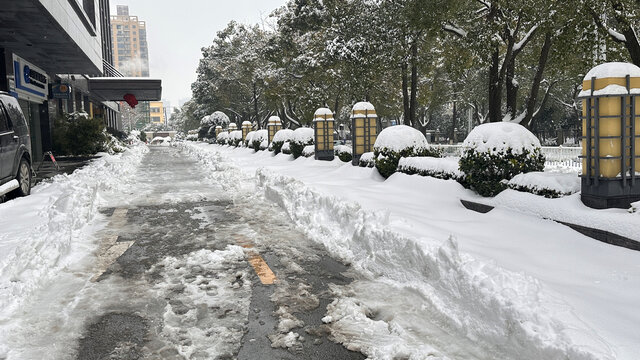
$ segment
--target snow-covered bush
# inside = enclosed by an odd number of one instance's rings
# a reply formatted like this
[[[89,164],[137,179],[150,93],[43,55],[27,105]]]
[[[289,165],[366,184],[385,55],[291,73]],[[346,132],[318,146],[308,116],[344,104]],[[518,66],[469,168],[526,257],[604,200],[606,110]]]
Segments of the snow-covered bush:
[[[229,133],[225,131],[219,133],[216,140],[217,144],[221,145],[225,145],[229,143],[228,141],[229,139]]]
[[[314,144],[314,130],[310,128],[297,128],[293,133],[292,137],[290,141],[290,147],[292,155],[296,158],[302,155],[303,150],[306,146]]]
[[[465,150],[459,162],[460,170],[465,174],[463,185],[467,185],[483,196],[493,196],[504,190],[507,186],[503,180],[510,180],[517,174],[535,171],[543,171],[545,160],[539,140],[529,130],[516,123],[501,122],[497,123],[489,123],[478,126],[472,130],[463,143]]]
[[[230,132],[229,137],[228,144],[237,147],[241,144],[242,140],[242,132],[241,130],[238,130]]]
[[[214,140],[213,143],[215,143],[216,137],[217,139],[215,132],[215,126],[211,126],[205,135],[204,138],[212,140]]]
[[[257,131],[250,131],[247,135],[244,141],[244,146],[247,147],[252,148],[253,144],[253,138],[256,132]]]
[[[510,181],[503,180],[509,188],[519,191],[528,192],[549,198],[556,198],[576,193],[581,190],[581,184],[580,179],[576,174],[568,173],[529,172],[516,175]]]
[[[260,143],[259,148],[261,151],[268,150],[269,146],[268,140],[265,139]]]
[[[397,171],[403,173],[410,175],[417,174],[423,176],[428,176],[447,180],[452,179],[460,181],[464,178],[464,174],[459,169],[458,160],[454,158],[419,157],[411,157],[407,158],[401,158],[398,165]]]
[[[196,134],[189,134],[186,136],[186,140],[189,141],[197,141],[198,137],[198,135]]]
[[[210,121],[212,125],[210,126],[220,126],[224,127],[230,124],[230,120],[228,116],[224,113],[220,111],[217,111],[210,115],[209,120]]]
[[[416,129],[405,125],[399,125],[386,128],[380,132],[374,145],[374,149],[375,165],[381,175],[386,178],[390,176],[396,171],[400,158],[405,157],[422,157],[426,156],[439,157],[440,153],[436,150],[430,147],[424,135]]]
[[[313,145],[309,145],[305,147],[302,152],[302,156],[307,157],[311,157],[315,155],[315,146]]]
[[[371,168],[375,167],[375,157],[373,152],[369,152],[362,154],[359,160],[359,166],[362,167],[367,167]]]
[[[282,154],[291,155],[290,144],[290,142],[288,141],[284,143],[281,149]]]
[[[268,139],[268,132],[265,128],[261,130],[257,130],[253,136],[250,148],[251,146],[256,152],[263,149],[261,149],[261,144]],[[264,148],[266,149],[268,147],[268,143]]]
[[[337,145],[334,149],[334,153],[340,160],[344,162],[348,162],[352,161],[352,148],[348,146],[344,145]]]
[[[272,148],[275,154],[277,155],[281,150],[284,143],[291,140],[293,135],[294,131],[289,129],[282,129],[278,131],[277,131],[272,141]]]

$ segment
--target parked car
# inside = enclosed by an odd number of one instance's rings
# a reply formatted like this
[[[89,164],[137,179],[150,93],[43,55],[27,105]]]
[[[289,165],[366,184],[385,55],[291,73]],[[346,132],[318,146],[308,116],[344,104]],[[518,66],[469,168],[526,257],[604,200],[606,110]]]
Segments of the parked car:
[[[16,98],[4,92],[0,92],[0,197],[12,191],[19,196],[25,196],[30,194],[31,188],[32,163],[31,148],[31,142],[28,125]]]

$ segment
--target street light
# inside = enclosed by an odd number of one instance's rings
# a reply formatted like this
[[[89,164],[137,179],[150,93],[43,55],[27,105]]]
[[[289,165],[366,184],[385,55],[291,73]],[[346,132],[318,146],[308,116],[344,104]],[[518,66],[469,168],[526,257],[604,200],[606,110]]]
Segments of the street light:
[[[215,127],[215,128],[216,140],[218,136],[223,130],[222,126],[219,125]]]
[[[335,120],[334,119],[333,114],[330,109],[324,108],[320,108],[315,113],[313,123],[314,121],[315,147],[315,160],[328,160],[330,161],[334,159],[334,146],[333,137]]]
[[[271,144],[276,132],[280,130],[281,130],[282,126],[281,119],[277,116],[271,116],[268,121],[267,130],[268,128],[268,144]]]
[[[375,143],[377,135],[377,116],[374,105],[368,102],[360,102],[355,104],[352,110],[351,121],[352,119],[352,153],[353,155],[352,164],[356,166],[359,165],[360,156],[365,153],[373,151],[373,146]]]
[[[236,131],[237,130],[237,126],[236,123],[230,123],[228,126],[228,132],[231,133],[232,131]]]
[[[577,98],[582,100],[583,107],[581,115],[582,128],[582,185],[581,198],[584,204],[593,208],[629,208],[631,203],[640,200],[640,129],[640,68],[632,64],[620,63],[607,63],[595,67],[584,77],[582,91]]]

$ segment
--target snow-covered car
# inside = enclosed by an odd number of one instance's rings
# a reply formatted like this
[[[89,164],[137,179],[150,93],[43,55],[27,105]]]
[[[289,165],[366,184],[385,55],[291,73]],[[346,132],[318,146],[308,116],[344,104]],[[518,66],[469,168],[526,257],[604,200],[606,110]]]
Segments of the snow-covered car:
[[[28,125],[17,100],[13,97],[5,92],[0,92],[0,197],[12,191],[21,196],[29,195],[31,190],[31,143]]]

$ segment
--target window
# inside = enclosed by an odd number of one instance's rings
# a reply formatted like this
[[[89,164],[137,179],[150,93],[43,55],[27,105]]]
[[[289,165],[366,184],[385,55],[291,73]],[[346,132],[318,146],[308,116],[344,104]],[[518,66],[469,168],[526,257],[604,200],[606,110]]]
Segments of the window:
[[[10,131],[10,125],[9,123],[3,107],[0,104],[0,134]]]
[[[151,117],[152,122],[156,122],[157,123],[161,122],[161,118],[159,117]]]
[[[152,113],[158,113],[160,112],[160,108],[156,107],[152,107],[151,110]]]

